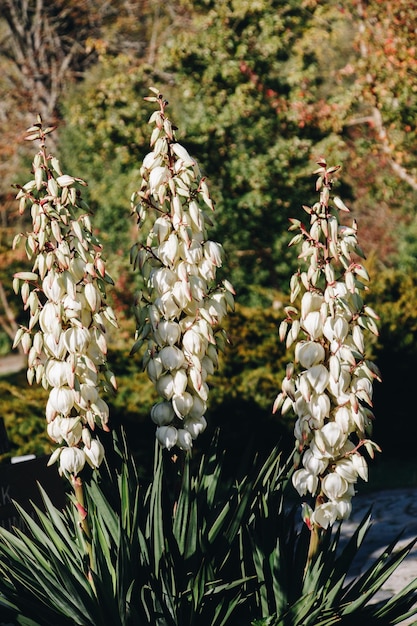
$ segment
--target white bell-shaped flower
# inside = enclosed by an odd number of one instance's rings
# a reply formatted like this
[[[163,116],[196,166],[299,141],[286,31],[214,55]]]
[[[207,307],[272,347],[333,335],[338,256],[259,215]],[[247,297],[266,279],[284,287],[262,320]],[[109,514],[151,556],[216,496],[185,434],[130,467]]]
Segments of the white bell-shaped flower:
[[[188,417],[184,421],[184,427],[190,434],[193,439],[195,439],[206,429],[207,425],[207,421],[203,416],[199,417],[190,417],[191,412]],[[194,398],[194,405],[200,399],[198,398]]]
[[[320,311],[310,311],[306,316],[301,322],[301,326],[307,333],[312,340],[317,340],[322,336],[323,332],[323,326]]]
[[[87,462],[94,468],[98,468],[101,464],[103,460],[105,455],[105,451],[104,447],[101,442],[97,439],[92,439],[90,445],[91,446],[84,446],[83,451],[85,455]]]
[[[333,502],[326,502],[326,503],[318,505],[313,512],[311,518],[311,522],[325,529],[333,525],[336,520],[338,516],[338,507],[337,503]]]
[[[325,357],[325,351],[323,347],[320,343],[312,341],[301,341],[296,345],[295,352],[295,357],[296,361],[299,361],[301,366],[307,369],[322,362]]]
[[[178,435],[176,445],[181,449],[185,451],[189,451],[192,449],[193,445],[193,439],[189,431],[185,429],[184,429],[179,428],[177,432]]]
[[[74,405],[75,400],[74,391],[68,387],[64,386],[60,387],[56,387],[51,389],[49,396],[49,402],[52,408],[59,414],[63,416],[67,416],[71,411]]]
[[[84,451],[76,447],[64,447],[61,451],[59,458],[59,467],[60,473],[75,475],[77,475],[81,472],[84,467],[86,459]]]
[[[170,402],[165,401],[155,404],[151,409],[151,418],[154,423],[158,426],[164,426],[172,423],[175,417],[175,412]]]
[[[169,450],[176,445],[178,437],[178,432],[176,428],[172,426],[161,426],[156,429],[156,437],[158,441],[163,448],[167,448]]]
[[[182,367],[185,361],[184,353],[178,348],[174,346],[167,346],[162,348],[158,354],[160,360],[163,368],[165,370],[171,371],[179,369]]]
[[[313,494],[316,492],[318,485],[318,477],[314,474],[305,469],[299,469],[294,472],[292,477],[292,481],[294,486],[298,492],[300,496],[306,495],[308,492]]]
[[[336,500],[342,498],[346,492],[348,488],[348,481],[340,474],[336,472],[331,472],[323,477],[321,484],[322,492],[331,500]]]
[[[179,418],[183,418],[187,416],[190,412],[192,408],[193,404],[193,396],[189,393],[185,391],[185,392],[179,395],[174,394],[171,400],[173,408],[176,414]]]

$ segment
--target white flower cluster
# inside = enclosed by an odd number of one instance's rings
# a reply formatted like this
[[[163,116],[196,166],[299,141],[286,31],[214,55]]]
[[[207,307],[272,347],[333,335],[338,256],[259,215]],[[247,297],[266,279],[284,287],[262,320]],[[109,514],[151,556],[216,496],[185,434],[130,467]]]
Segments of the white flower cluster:
[[[291,302],[301,299],[300,311],[293,306],[286,308],[287,318],[280,326],[280,340],[286,340],[287,348],[296,341],[294,362],[288,365],[282,388],[274,403],[274,411],[281,409],[282,414],[291,409],[296,413],[295,436],[298,448],[302,455],[302,467],[293,473],[293,484],[301,496],[309,493],[316,497],[315,508],[304,507],[306,522],[310,525],[326,528],[337,520],[349,517],[354,486],[359,477],[366,481],[368,474],[367,462],[360,452],[362,445],[372,458],[376,444],[370,440],[373,419],[372,406],[373,381],[379,378],[378,368],[365,357],[364,331],[368,330],[377,335],[376,315],[370,307],[365,306],[362,296],[369,278],[365,268],[356,260],[364,255],[358,245],[356,223],[349,227],[340,225],[337,211],[349,211],[339,197],[332,198],[333,212],[329,207],[330,192],[332,185],[331,175],[339,168],[327,168],[325,161],[319,161],[317,189],[320,193],[320,201],[312,207],[303,207],[310,216],[310,229],[305,228],[299,220],[293,220],[290,229],[301,231],[292,239],[291,245],[302,243],[300,257],[306,261],[307,271],[299,270],[291,279]]]
[[[234,306],[233,288],[227,280],[220,285],[215,285],[216,271],[222,264],[222,245],[207,239],[206,224],[211,224],[209,216],[201,208],[200,203],[213,210],[214,206],[197,164],[176,140],[173,127],[165,112],[166,102],[156,90],[156,95],[146,99],[158,103],[160,108],[150,117],[150,123],[155,125],[151,138],[152,151],[145,157],[141,170],[142,182],[140,189],[132,198],[133,207],[142,223],[150,213],[152,221],[146,242],[133,245],[131,256],[133,266],[139,268],[144,279],[145,289],[139,295],[136,303],[137,331],[132,353],[137,351],[146,340],[147,349],[143,359],[144,366],[162,401],[152,406],[151,417],[157,427],[156,436],[161,446],[171,449],[175,445],[186,451],[192,449],[193,441],[206,427],[205,415],[208,396],[207,377],[218,367],[218,349],[224,348],[225,336],[221,323],[229,308]]]
[[[59,460],[60,474],[77,475],[87,462],[94,467],[99,467],[105,452],[100,441],[91,435],[97,424],[106,431],[109,415],[108,405],[100,396],[100,390],[116,389],[116,381],[106,362],[107,345],[106,330],[110,324],[117,326],[114,312],[105,303],[105,283],[113,283],[106,271],[100,244],[93,234],[90,219],[77,187],[82,181],[62,173],[58,160],[48,155],[45,149],[45,135],[53,129],[43,129],[40,119],[38,124],[30,128],[28,139],[41,139],[41,147],[33,162],[34,179],[21,188],[17,195],[20,213],[30,208],[33,232],[17,235],[13,247],[24,237],[28,259],[35,259],[32,271],[15,273],[13,285],[16,294],[20,291],[24,307],[30,314],[28,326],[19,328],[13,346],[21,344],[28,359],[28,381],[40,383],[50,391],[46,409],[47,431],[52,440],[63,445],[55,450],[48,464]]]

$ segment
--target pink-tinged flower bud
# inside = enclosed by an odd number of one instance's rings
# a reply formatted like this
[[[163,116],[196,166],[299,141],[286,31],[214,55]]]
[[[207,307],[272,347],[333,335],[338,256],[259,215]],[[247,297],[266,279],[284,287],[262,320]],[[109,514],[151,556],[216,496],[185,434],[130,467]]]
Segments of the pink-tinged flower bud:
[[[207,421],[203,416],[197,417],[190,417],[191,412],[188,417],[184,421],[184,427],[190,434],[193,439],[195,439],[206,429],[207,425]],[[196,402],[200,398],[194,398],[194,406]]]
[[[305,330],[312,340],[317,340],[322,336],[323,330],[322,325],[321,316],[319,311],[313,311],[308,313],[302,322],[301,327]]]
[[[87,461],[93,468],[98,468],[101,464],[104,458],[105,454],[104,446],[102,444],[98,439],[92,439],[89,447],[85,446],[83,450]]]
[[[173,408],[176,414],[179,418],[183,418],[188,415],[192,408],[193,404],[193,397],[189,392],[185,392],[179,395],[174,394],[171,400]]]
[[[191,451],[191,450],[193,446],[193,440],[191,434],[187,431],[189,430],[182,429],[178,429],[177,434],[178,432],[178,436],[176,445],[181,449],[185,451]]]
[[[185,360],[183,352],[178,348],[174,346],[165,346],[158,354],[160,359],[164,370],[170,371],[180,369],[183,365]]]
[[[59,458],[60,467],[59,468],[60,473],[76,475],[81,472],[85,464],[86,458],[83,450],[76,447],[66,447],[61,450]]]
[[[333,472],[326,475],[322,480],[321,485],[323,493],[331,500],[336,500],[342,498],[346,492],[348,488],[348,484],[344,477],[337,473]]]
[[[167,448],[169,450],[176,445],[178,437],[178,432],[176,428],[171,426],[161,426],[156,429],[156,437],[158,441],[163,448]]]
[[[173,421],[175,417],[175,413],[173,408],[170,402],[165,401],[155,404],[151,409],[151,418],[154,423],[158,426],[164,426],[169,424]]]
[[[321,363],[325,357],[325,351],[322,345],[316,342],[310,341],[305,341],[297,343],[295,350],[295,359],[299,362],[301,366],[308,369],[314,365]]]
[[[59,414],[65,416],[69,415],[71,410],[74,405],[74,391],[67,387],[56,387],[51,390],[49,397],[49,402],[52,408]]]

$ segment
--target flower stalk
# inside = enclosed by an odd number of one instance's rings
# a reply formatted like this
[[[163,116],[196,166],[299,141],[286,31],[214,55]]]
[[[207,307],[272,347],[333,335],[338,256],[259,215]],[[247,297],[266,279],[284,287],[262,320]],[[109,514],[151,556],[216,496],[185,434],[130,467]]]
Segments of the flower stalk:
[[[378,334],[376,313],[363,302],[369,277],[360,260],[365,257],[358,243],[356,221],[350,227],[340,224],[339,213],[350,211],[340,198],[332,195],[333,177],[339,167],[330,167],[322,160],[318,163],[316,188],[320,195],[319,201],[311,207],[303,207],[311,219],[308,228],[298,220],[291,220],[290,230],[297,232],[289,244],[301,246],[299,257],[304,265],[290,278],[291,306],[286,307],[287,318],[280,324],[279,335],[288,347],[295,343],[294,361],[288,365],[282,388],[274,403],[274,412],[280,409],[282,413],[293,410],[296,416],[294,432],[302,466],[293,473],[293,483],[300,496],[310,495],[314,505],[304,504],[303,517],[312,532],[309,559],[313,557],[318,547],[317,535],[336,521],[349,518],[354,487],[359,478],[367,481],[368,471],[364,450],[372,457],[379,448],[371,439],[374,416],[372,405],[373,382],[380,379],[378,367],[366,357],[366,333]]]
[[[54,128],[44,128],[39,117],[38,122],[27,131],[27,140],[39,140],[40,148],[33,161],[33,178],[23,186],[18,186],[19,213],[29,211],[32,219],[32,231],[17,235],[13,243],[14,248],[24,239],[27,258],[34,262],[31,270],[14,274],[13,285],[16,295],[20,292],[24,308],[29,314],[28,326],[20,326],[15,338],[14,348],[20,343],[28,360],[27,376],[29,384],[36,382],[50,391],[46,407],[47,433],[58,446],[52,454],[48,464],[59,463],[59,472],[70,480],[74,490],[76,503],[85,537],[89,538],[88,518],[85,509],[80,475],[86,463],[95,468],[99,467],[104,457],[104,446],[94,435],[96,426],[108,432],[109,409],[101,393],[116,390],[116,380],[107,363],[107,334],[110,326],[117,326],[114,312],[106,302],[106,285],[113,283],[106,270],[100,243],[93,233],[89,209],[82,199],[80,189],[87,184],[82,180],[63,173],[59,161],[47,152],[46,137]]]
[[[153,89],[154,94],[146,99],[159,105],[148,122],[153,125],[150,142],[152,151],[146,155],[141,170],[142,181],[139,190],[132,196],[132,208],[138,219],[142,240],[134,244],[131,251],[131,263],[142,274],[144,289],[136,296],[135,309],[137,324],[136,338],[132,353],[147,345],[142,364],[162,400],[152,407],[151,418],[156,425],[156,437],[162,447],[170,449],[174,446],[190,452],[194,441],[206,427],[205,415],[209,389],[206,380],[218,366],[218,354],[227,340],[221,321],[234,305],[234,289],[228,280],[216,283],[216,274],[222,263],[223,253],[222,246],[208,238],[207,228],[212,222],[207,210],[214,211],[214,206],[207,184],[196,162],[176,139],[174,127],[166,114],[167,103],[159,92]]]

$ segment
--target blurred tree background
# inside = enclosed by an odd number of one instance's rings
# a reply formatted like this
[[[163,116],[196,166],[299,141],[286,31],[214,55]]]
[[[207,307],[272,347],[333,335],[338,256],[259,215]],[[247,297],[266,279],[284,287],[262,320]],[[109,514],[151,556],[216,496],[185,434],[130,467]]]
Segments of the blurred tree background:
[[[303,218],[302,205],[316,201],[312,173],[318,158],[324,155],[329,163],[343,165],[337,189],[359,224],[359,238],[366,253],[372,283],[367,302],[381,314],[379,340],[373,344],[373,354],[381,368],[384,382],[377,390],[375,402],[375,438],[388,456],[404,455],[403,434],[410,449],[417,435],[417,420],[410,390],[417,367],[417,215],[417,62],[416,49],[417,9],[405,0],[189,0],[0,0],[0,354],[10,354],[14,324],[25,321],[11,290],[12,272],[22,269],[26,260],[9,250],[15,232],[24,229],[28,216],[18,216],[12,184],[28,181],[32,146],[23,145],[22,136],[37,114],[59,127],[50,149],[57,153],[67,172],[88,180],[87,197],[116,283],[112,298],[122,326],[113,339],[112,356],[121,391],[112,401],[113,419],[129,427],[138,449],[153,436],[148,412],[154,393],[140,370],[139,357],[129,358],[134,326],[130,304],[137,286],[129,268],[129,250],[136,227],[130,213],[130,196],[139,184],[140,162],[149,150],[147,121],[152,111],[143,100],[150,86],[157,86],[171,103],[169,115],[179,128],[178,138],[199,162],[207,176],[216,204],[212,237],[222,242],[226,252],[225,270],[237,289],[237,311],[230,321],[231,347],[224,356],[220,373],[213,378],[209,417],[212,427],[222,424],[225,439],[238,447],[250,440],[260,448],[291,431],[290,419],[271,415],[271,407],[287,361],[276,332],[288,297],[288,280],[298,261],[289,247],[288,217]],[[23,452],[47,453],[50,446],[44,434],[43,398],[39,390],[25,386],[24,374],[0,379],[1,406],[14,454]],[[398,429],[398,440],[392,440],[393,419]]]

